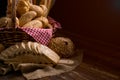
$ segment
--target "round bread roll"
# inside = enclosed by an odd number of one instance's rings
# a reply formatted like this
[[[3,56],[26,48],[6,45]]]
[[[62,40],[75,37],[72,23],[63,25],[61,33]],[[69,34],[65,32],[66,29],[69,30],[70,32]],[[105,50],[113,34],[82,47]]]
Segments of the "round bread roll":
[[[72,41],[68,38],[62,37],[55,37],[57,38],[52,38],[48,45],[48,47],[52,49],[54,51],[62,58],[66,58],[71,57],[74,53],[74,45]]]
[[[12,23],[12,22],[11,18],[6,17],[2,17],[1,19],[0,17],[0,26],[1,28],[6,27],[11,27]]]
[[[42,16],[40,17],[38,17],[34,20],[38,20],[42,22],[44,27],[48,26],[49,22],[47,18]]]
[[[8,22],[9,18],[5,17],[1,17],[3,18],[0,18],[0,27],[6,27],[6,26]]]

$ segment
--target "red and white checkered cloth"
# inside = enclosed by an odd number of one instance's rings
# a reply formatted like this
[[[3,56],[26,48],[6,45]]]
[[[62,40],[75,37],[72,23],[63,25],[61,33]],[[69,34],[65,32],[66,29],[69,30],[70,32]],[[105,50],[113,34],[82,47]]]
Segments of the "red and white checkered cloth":
[[[28,28],[30,27],[26,28],[20,27],[18,28],[21,29],[29,35],[35,39],[35,41],[44,45],[47,45],[49,41],[52,37],[53,33],[57,30],[55,29],[60,29],[61,27],[60,23],[54,20],[53,18],[49,17],[48,19],[50,24],[52,25],[53,29],[47,29],[33,28]],[[0,28],[0,30],[4,30],[4,28]]]
[[[31,28],[21,28],[21,29],[31,36],[37,41],[35,42],[38,42],[44,45],[47,45],[49,41],[52,37],[53,31],[54,33],[57,29],[61,29],[61,27],[60,23],[56,21],[52,18],[50,17],[48,17],[49,23],[52,25],[53,29],[45,29]]]
[[[61,29],[62,28],[60,23],[55,20],[52,18],[48,16],[49,17],[47,17],[50,24],[52,25],[53,29],[53,34],[57,29]]]
[[[21,28],[22,30],[31,36],[37,41],[35,42],[38,42],[44,45],[47,45],[49,41],[52,37],[53,30],[51,29],[46,29],[32,28]]]

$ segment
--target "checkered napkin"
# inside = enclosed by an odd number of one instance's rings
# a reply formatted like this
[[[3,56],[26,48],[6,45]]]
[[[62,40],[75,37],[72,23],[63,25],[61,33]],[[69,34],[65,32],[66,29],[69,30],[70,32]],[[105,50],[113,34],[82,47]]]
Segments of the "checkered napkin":
[[[60,23],[54,20],[53,18],[49,17],[48,16],[48,20],[51,25],[52,25],[53,29],[48,29],[34,28],[29,28],[29,26],[26,28],[20,27],[16,27],[16,29],[18,29],[19,31],[19,29],[25,32],[33,38],[34,38],[35,41],[44,45],[47,45],[49,41],[52,37],[53,34],[56,30],[61,28],[61,27]],[[0,31],[6,29],[4,28],[0,28]],[[9,30],[9,29],[8,28],[8,30]],[[22,38],[21,37],[21,39],[22,39]]]
[[[50,17],[48,17],[48,20],[51,25],[52,25],[53,29],[45,29],[31,28],[21,28],[21,29],[31,36],[37,41],[35,42],[38,42],[44,45],[47,45],[49,41],[52,37],[52,35],[57,29],[61,29],[61,24],[52,18]]]
[[[52,29],[46,29],[32,28],[21,28],[22,30],[31,36],[37,41],[35,42],[38,42],[44,45],[48,45],[47,44],[52,37],[52,32],[53,34],[52,30],[53,31]]]
[[[60,23],[55,20],[51,17],[47,16],[49,17],[47,17],[49,22],[52,26],[53,28],[53,33],[56,32],[57,29],[61,29],[62,28]]]
[[[31,28],[20,28],[31,36],[37,41],[35,42],[38,42],[44,45],[47,45],[49,41],[52,37],[52,35],[57,29],[61,29],[61,24],[52,18],[51,17],[47,17],[50,24],[52,25],[53,29],[45,29]]]

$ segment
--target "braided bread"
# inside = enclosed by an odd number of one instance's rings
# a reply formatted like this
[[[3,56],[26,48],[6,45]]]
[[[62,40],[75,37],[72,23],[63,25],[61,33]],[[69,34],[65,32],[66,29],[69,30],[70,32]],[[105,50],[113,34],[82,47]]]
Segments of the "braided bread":
[[[19,63],[17,64],[22,63],[33,63],[44,64],[48,64],[52,65],[50,64],[54,65],[57,64],[58,60],[59,62],[60,57],[53,51],[47,47],[43,45],[36,42],[20,42],[22,43],[17,43],[17,44],[12,46],[1,52],[0,56],[0,60],[4,61],[4,63],[8,64],[15,63]]]

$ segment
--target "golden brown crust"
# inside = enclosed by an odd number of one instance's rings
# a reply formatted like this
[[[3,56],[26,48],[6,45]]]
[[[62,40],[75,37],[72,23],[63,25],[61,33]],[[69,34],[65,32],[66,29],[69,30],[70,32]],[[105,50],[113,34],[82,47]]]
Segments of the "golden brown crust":
[[[45,63],[49,64],[53,64],[53,65],[57,64],[60,58],[56,53],[47,47],[43,45],[36,42],[20,42],[22,43],[17,43],[17,44],[10,47],[1,52],[0,56],[0,60],[4,60],[3,61],[8,63],[8,64],[16,62],[17,63],[40,63],[45,64]]]
[[[21,27],[32,20],[33,19],[37,16],[37,13],[34,11],[31,11],[27,12],[20,17],[19,20],[20,25],[19,26]]]
[[[34,28],[43,28],[43,23],[41,21],[37,20],[33,20],[29,22],[24,25],[23,26],[23,27]]]
[[[49,23],[48,19],[45,17],[42,16],[40,17],[35,18],[35,20],[38,20],[42,22],[44,27],[48,25]]]
[[[20,16],[24,14],[29,11],[30,7],[30,3],[29,0],[18,0],[17,6],[17,10],[16,10],[19,16]]]
[[[44,14],[44,10],[39,6],[31,4],[30,7],[30,11],[35,11],[37,14],[37,16],[43,16]]]
[[[67,58],[72,56],[74,53],[74,45],[72,41],[68,38],[62,37],[55,37],[57,38],[52,38],[48,45],[48,47],[52,49],[54,51],[61,57]]]

